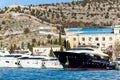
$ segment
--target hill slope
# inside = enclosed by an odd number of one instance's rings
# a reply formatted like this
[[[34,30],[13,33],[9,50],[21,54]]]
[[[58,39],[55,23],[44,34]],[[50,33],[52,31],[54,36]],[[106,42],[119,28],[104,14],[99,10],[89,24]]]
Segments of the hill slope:
[[[47,21],[48,23],[52,23],[60,26],[69,27],[104,27],[113,25],[118,24],[120,24],[119,20],[120,16],[120,1],[118,0],[84,0],[82,1],[75,1],[68,3],[64,3],[58,4],[60,3],[54,4],[47,4],[35,6],[31,5],[24,7],[26,6],[17,6],[6,8],[4,9],[6,10],[2,12],[6,13],[15,12],[28,14],[32,15],[43,21]]]
[[[0,10],[0,42],[5,44],[6,46],[8,45],[19,44],[19,45],[23,42],[25,43],[32,42],[32,40],[37,39],[35,40],[40,41],[41,39],[41,44],[43,41],[47,41],[47,35],[43,35],[41,36],[39,32],[40,27],[49,26],[56,29],[53,31],[52,32],[60,32],[56,30],[58,29],[64,32],[64,28],[77,27],[108,27],[116,25],[120,25],[120,0],[85,0],[81,1],[76,1],[65,3],[48,4],[40,5],[19,6],[15,5],[16,6],[5,7],[4,9]],[[49,31],[51,32],[51,30]]]

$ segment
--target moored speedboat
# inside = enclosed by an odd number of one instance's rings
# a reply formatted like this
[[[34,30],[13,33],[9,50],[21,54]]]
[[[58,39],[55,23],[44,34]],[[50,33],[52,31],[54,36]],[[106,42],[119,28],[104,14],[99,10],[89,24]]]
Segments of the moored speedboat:
[[[44,59],[38,56],[30,56],[32,55],[28,56],[21,57],[18,59],[19,63],[22,67],[23,68],[42,68],[42,59]]]
[[[120,70],[120,57],[117,57],[115,61],[113,62],[115,65],[115,69]]]
[[[21,54],[8,54],[10,55],[5,55],[2,57],[0,57],[0,67],[11,67],[9,68],[17,67],[15,68],[21,67],[19,63],[18,62],[18,57],[21,57],[23,55]]]
[[[86,47],[82,47],[78,48],[74,48],[70,50],[61,52],[59,51],[55,51],[54,53],[55,55],[58,59],[62,65],[65,70],[105,70],[114,69],[114,66],[110,64],[108,57],[109,57],[108,55],[104,53],[100,50],[96,48]]]
[[[38,68],[51,69],[55,69],[62,68],[62,66],[56,58],[45,56],[37,56],[29,55],[31,56],[27,56],[21,57],[18,59],[19,63],[22,67],[23,68]]]
[[[1,57],[0,57],[0,67],[11,67],[12,68],[12,67],[21,67],[21,65],[19,63],[18,58],[23,56],[27,56],[31,54],[31,52],[29,52],[29,50],[22,50],[20,51],[20,50],[19,51],[16,51],[13,53],[11,54],[5,49],[0,50],[0,55]],[[24,54],[22,52],[24,52]],[[21,52],[21,51],[23,51]]]

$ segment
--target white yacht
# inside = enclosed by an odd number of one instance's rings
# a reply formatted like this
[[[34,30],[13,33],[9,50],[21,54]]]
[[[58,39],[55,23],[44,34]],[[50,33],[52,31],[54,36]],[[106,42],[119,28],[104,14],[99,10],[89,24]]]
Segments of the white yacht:
[[[27,55],[31,55],[33,53],[28,49],[19,49],[21,50],[16,50],[12,53],[10,54],[22,54]]]
[[[31,54],[32,53],[28,50],[18,50],[13,53],[10,54],[6,49],[2,49],[4,50],[0,50],[0,57],[1,55],[0,60],[0,67],[21,67],[18,60],[19,57],[27,56]],[[23,52],[24,52],[24,53],[23,54]]]
[[[120,57],[117,57],[115,61],[113,62],[115,65],[115,69],[120,70]]]
[[[20,65],[24,68],[46,68],[44,69],[49,68],[54,68],[52,69],[58,68],[56,69],[61,68],[62,68],[62,66],[56,58],[45,56],[33,56],[32,55],[28,56],[20,57],[18,60]]]
[[[8,54],[10,55],[5,55],[2,57],[0,57],[0,67],[12,67],[10,68],[17,67],[21,67],[19,63],[18,62],[18,57],[21,57],[23,55],[21,54]]]
[[[19,64],[23,67],[21,68],[42,68],[42,59],[44,59],[38,56],[30,56],[32,55],[28,56],[20,57],[18,60]]]

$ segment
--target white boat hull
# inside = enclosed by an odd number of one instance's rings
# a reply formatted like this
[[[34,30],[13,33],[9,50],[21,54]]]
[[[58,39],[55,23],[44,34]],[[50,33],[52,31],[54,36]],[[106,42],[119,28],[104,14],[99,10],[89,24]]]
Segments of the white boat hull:
[[[24,59],[26,60],[19,60],[19,62],[23,69],[24,68],[42,68],[42,60],[37,59],[39,60],[28,59]]]
[[[3,58],[5,57],[0,57],[0,67],[4,67],[4,68],[8,67],[13,68],[21,67],[18,63],[17,58],[5,58],[7,57]]]
[[[116,61],[114,62],[115,64],[115,69],[120,70],[120,61]]]
[[[59,61],[43,61],[43,68],[52,69],[62,69],[63,68]]]

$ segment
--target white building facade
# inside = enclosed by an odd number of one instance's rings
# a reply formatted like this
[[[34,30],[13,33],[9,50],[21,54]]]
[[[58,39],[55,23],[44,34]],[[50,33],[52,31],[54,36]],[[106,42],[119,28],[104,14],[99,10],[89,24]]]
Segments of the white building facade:
[[[33,47],[33,55],[44,55],[49,56],[49,54],[52,47],[53,52],[54,51],[59,51],[60,50],[60,46],[46,46],[42,47]]]
[[[120,26],[116,26],[113,28],[71,28],[67,30],[66,31],[66,41],[69,41],[71,48],[80,46],[81,45],[94,45],[99,47],[100,48],[104,49],[108,48],[113,47],[120,42]]]

